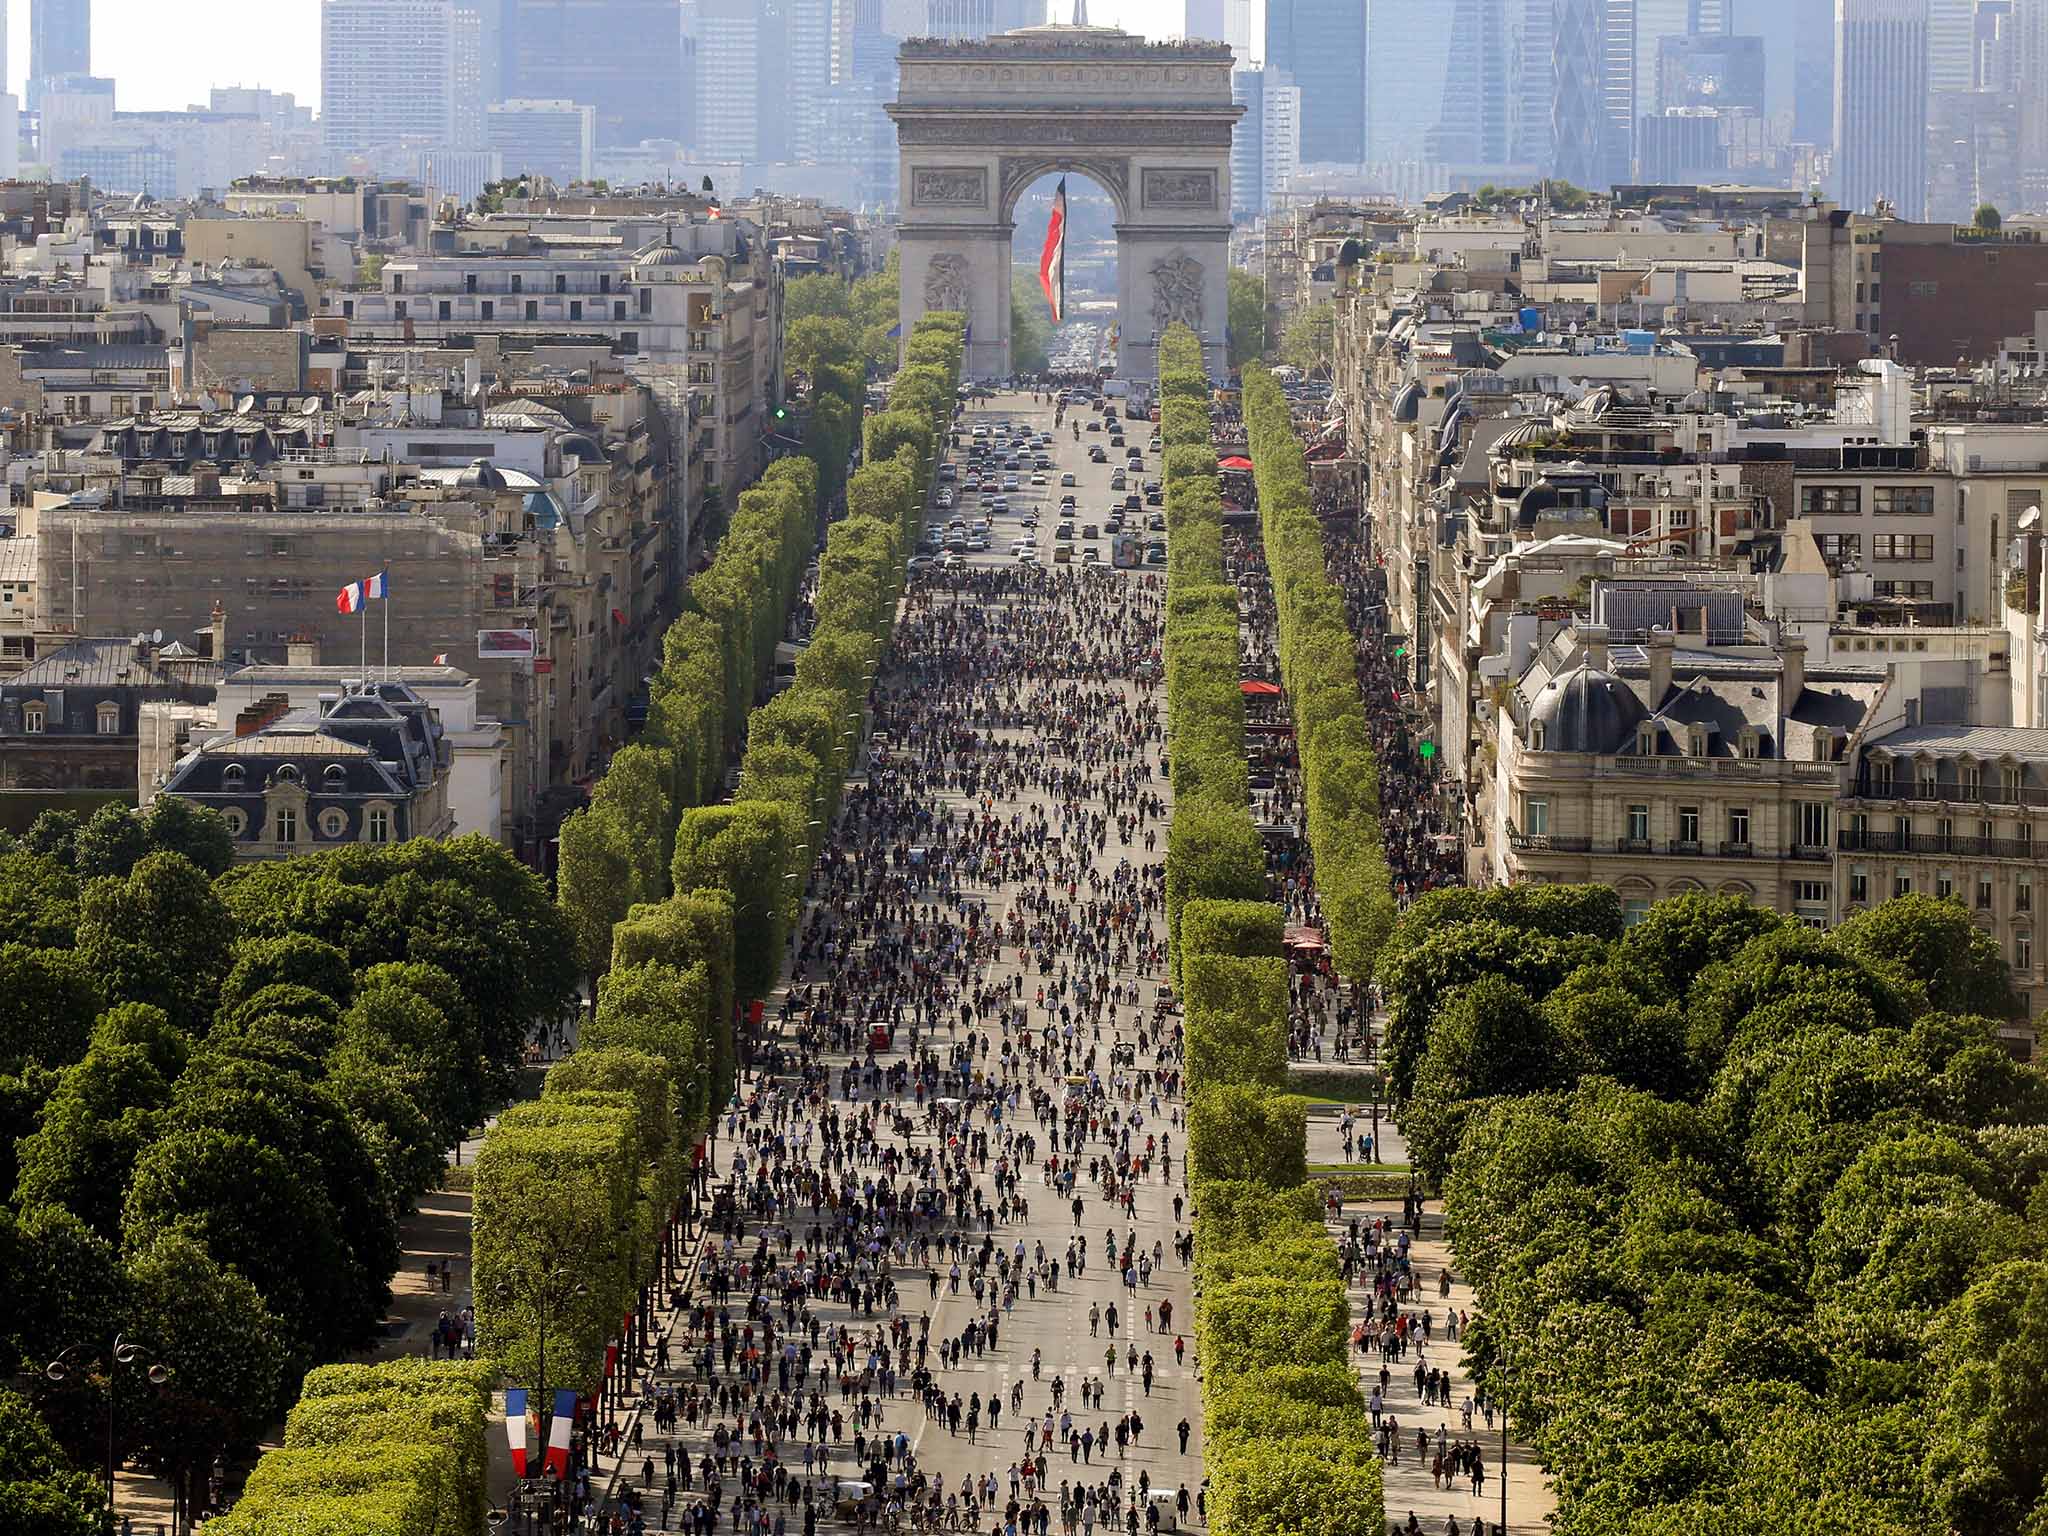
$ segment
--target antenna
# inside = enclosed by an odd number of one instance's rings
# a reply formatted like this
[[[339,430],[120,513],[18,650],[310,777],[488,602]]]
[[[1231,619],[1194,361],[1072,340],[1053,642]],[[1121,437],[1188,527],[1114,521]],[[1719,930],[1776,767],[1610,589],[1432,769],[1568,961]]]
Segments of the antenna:
[[[163,630],[159,627],[152,632],[151,639],[151,643],[157,645],[161,645],[164,637]]]
[[[252,394],[242,396],[237,400],[236,407],[237,414],[249,414],[255,410],[257,403],[257,397]]]

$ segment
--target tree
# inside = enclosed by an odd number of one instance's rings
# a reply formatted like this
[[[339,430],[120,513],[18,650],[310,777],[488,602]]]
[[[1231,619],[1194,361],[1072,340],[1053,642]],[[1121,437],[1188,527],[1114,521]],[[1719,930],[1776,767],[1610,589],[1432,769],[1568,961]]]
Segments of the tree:
[[[338,946],[304,933],[290,933],[274,937],[243,938],[232,948],[232,962],[220,990],[220,1013],[227,1016],[262,990],[277,984],[300,986],[329,997],[339,1007],[346,1007],[354,993],[355,983],[346,954]]]
[[[1287,363],[1308,373],[1327,373],[1334,359],[1335,305],[1327,300],[1308,305],[1288,320],[1281,334],[1280,353]]]
[[[1265,285],[1259,277],[1248,271],[1233,267],[1227,273],[1229,346],[1228,353],[1229,367],[1236,370],[1263,357],[1268,346]]]
[[[154,1391],[139,1391],[120,1417],[133,1453],[178,1490],[180,1503],[189,1508],[195,1485],[219,1458],[236,1459],[251,1453],[281,1406],[284,1354],[276,1325],[255,1287],[242,1275],[225,1269],[192,1239],[170,1232],[130,1256],[127,1268],[134,1332],[169,1371],[169,1380]]]
[[[46,1202],[63,1206],[110,1240],[119,1237],[122,1197],[137,1157],[156,1138],[160,1113],[171,1097],[168,1084],[141,1045],[94,1045],[80,1062],[66,1070],[44,1107],[35,1132],[18,1143],[19,1172],[15,1198],[22,1207]]]
[[[2014,1011],[2010,976],[1995,938],[1974,923],[1960,900],[1917,893],[1892,898],[1849,918],[1829,933],[1836,945],[1883,974],[1922,993],[1929,1007],[1952,1012],[2007,1017]]]
[[[78,919],[79,888],[77,879],[56,857],[24,848],[0,854],[0,932],[9,940],[37,948],[69,948],[74,944]]]
[[[667,768],[660,753],[651,746],[634,743],[617,751],[592,794],[593,805],[615,808],[634,865],[635,900],[658,901],[666,895],[677,812],[669,793]]]
[[[776,802],[748,801],[726,806],[701,807],[687,813],[678,827],[672,885],[680,892],[706,887],[728,890],[733,898],[736,980],[741,998],[767,998],[779,975],[794,899],[788,876],[800,826],[787,806]]]
[[[27,851],[51,858],[68,871],[74,867],[76,837],[83,820],[75,811],[53,809],[40,812],[23,838],[22,846]]]
[[[93,1473],[74,1470],[30,1402],[12,1390],[0,1389],[0,1527],[14,1536],[109,1536],[113,1526],[101,1480]]]
[[[848,284],[829,274],[812,274],[791,279],[784,287],[783,312],[786,331],[791,333],[801,321],[812,318],[851,322],[854,312],[852,292]]]
[[[822,365],[841,361],[854,355],[858,345],[858,338],[850,318],[813,314],[795,320],[787,326],[784,354],[787,371],[815,379]],[[815,278],[802,278],[799,283],[823,280]]]
[[[148,834],[130,809],[118,803],[108,803],[100,807],[77,833],[74,846],[77,871],[81,879],[108,876],[124,877],[150,851]]]
[[[1011,289],[1011,341],[1012,365],[1017,371],[1031,373],[1043,372],[1049,366],[1049,353],[1053,330],[1046,300],[1035,275],[1013,269]]]
[[[610,961],[614,929],[639,897],[634,851],[627,840],[619,807],[591,804],[565,818],[560,830],[557,872],[557,900],[574,937],[575,948],[594,1004],[599,980]]]
[[[160,1007],[186,1034],[203,1034],[225,972],[234,924],[203,872],[180,854],[166,852],[146,855],[124,878],[110,878],[90,884],[83,893],[77,951],[97,977],[107,1000],[148,1002]]]
[[[218,811],[173,795],[158,795],[140,820],[151,850],[181,853],[208,875],[217,877],[235,864],[235,846],[224,816]]]
[[[1996,233],[2002,229],[2002,214],[1995,206],[1987,202],[1978,206],[1973,214],[1973,227],[1979,231],[1987,233]]]
[[[99,1010],[99,996],[89,969],[79,955],[67,949],[34,949],[19,943],[0,944],[0,1071],[17,1072],[30,1061],[52,1068],[68,1066],[85,1055],[93,1022]]]

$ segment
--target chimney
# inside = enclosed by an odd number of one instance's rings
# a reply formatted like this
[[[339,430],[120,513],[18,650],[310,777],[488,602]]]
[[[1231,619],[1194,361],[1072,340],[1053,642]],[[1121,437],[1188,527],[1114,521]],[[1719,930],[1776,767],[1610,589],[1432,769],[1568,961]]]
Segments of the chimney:
[[[219,497],[221,488],[220,474],[217,466],[210,464],[194,464],[193,469],[194,495],[202,497]]]
[[[287,666],[312,668],[320,665],[320,645],[317,635],[303,628],[294,632],[287,641]]]
[[[1652,629],[1647,650],[1649,667],[1647,703],[1652,710],[1660,708],[1671,687],[1675,641],[1673,633],[1667,627],[1657,626]]]
[[[212,605],[210,617],[210,631],[212,659],[217,662],[224,663],[226,658],[226,614],[222,604],[217,598]]]
[[[1781,708],[1788,711],[1796,704],[1805,686],[1806,644],[1798,634],[1787,634],[1781,640],[1782,673]]]
[[[1605,670],[1609,667],[1608,630],[1605,625],[1585,623],[1576,626],[1576,634],[1581,652],[1588,666],[1596,670]]]
[[[253,735],[287,713],[291,708],[289,696],[283,693],[270,693],[237,714],[235,721],[235,734],[237,738]]]

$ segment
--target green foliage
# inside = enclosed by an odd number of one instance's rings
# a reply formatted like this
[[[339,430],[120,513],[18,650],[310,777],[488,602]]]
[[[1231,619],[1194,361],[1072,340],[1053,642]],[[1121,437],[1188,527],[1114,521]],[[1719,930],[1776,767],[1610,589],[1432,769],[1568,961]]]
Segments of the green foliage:
[[[79,885],[72,873],[56,857],[19,848],[0,853],[0,931],[9,941],[35,948],[69,948],[75,941],[79,912]],[[35,825],[42,826],[54,812],[44,812]]]
[[[1384,1490],[1378,1461],[1361,1436],[1349,1441],[1293,1440],[1247,1448],[1223,1462],[1213,1482],[1211,1531],[1223,1536],[1377,1536],[1382,1527]],[[1333,1453],[1346,1448],[1353,1454],[1339,1461]]]
[[[1244,957],[1197,941],[1195,916],[1226,904],[1193,902],[1184,921],[1187,948],[1182,967],[1186,1029],[1185,1072],[1190,1092],[1198,1093],[1212,1083],[1236,1083],[1275,1088],[1285,1085],[1289,978],[1285,960],[1265,955]]]
[[[0,1069],[14,1074],[30,1063],[56,1069],[77,1061],[85,1054],[92,1025],[99,1010],[99,996],[92,973],[82,957],[68,949],[34,949],[12,942],[0,946]]]
[[[1930,1008],[2003,1017],[2014,1011],[2011,981],[1994,936],[1974,924],[1960,900],[1917,893],[1894,898],[1851,916],[1829,934],[1834,944],[1901,986],[1919,989]]]
[[[0,1526],[15,1536],[106,1536],[113,1529],[102,1483],[94,1473],[75,1470],[29,1402],[11,1389],[0,1389]]]
[[[142,1046],[108,1044],[92,1046],[80,1062],[66,1070],[45,1104],[36,1131],[19,1143],[16,1203],[24,1209],[40,1204],[61,1205],[108,1239],[119,1238],[122,1197],[137,1159],[157,1135],[159,1115],[170,1100],[169,1084]]]
[[[1190,1102],[1188,1113],[1188,1142],[1191,1177],[1196,1180],[1237,1180],[1279,1187],[1301,1183],[1306,1177],[1306,1101],[1293,1096],[1271,1094],[1249,1085],[1217,1082],[1196,1095]]]
[[[1248,271],[1233,267],[1227,273],[1228,303],[1229,365],[1234,372],[1259,359],[1266,353],[1268,343],[1264,283]]]
[[[1336,311],[1333,301],[1324,300],[1308,304],[1290,317],[1281,331],[1279,351],[1282,358],[1287,364],[1312,374],[1328,375],[1334,360]]]
[[[127,875],[94,882],[83,891],[77,941],[79,955],[96,978],[107,1001],[139,1001],[159,1006],[187,1034],[203,1033],[226,970],[235,923],[199,868],[177,853],[155,853],[142,858]]]
[[[355,986],[347,955],[335,945],[302,933],[288,933],[276,937],[243,939],[234,944],[231,964],[221,987],[219,1013],[227,1017],[258,992],[275,984],[286,984],[306,988],[345,1008],[353,995]]]
[[[731,892],[736,986],[742,998],[765,998],[776,984],[794,907],[787,879],[802,823],[786,804],[767,800],[697,808],[685,814],[677,830],[673,884],[679,891],[712,888]]]
[[[1206,1369],[1226,1378],[1270,1366],[1321,1367],[1345,1362],[1349,1331],[1349,1310],[1342,1282],[1334,1276],[1308,1281],[1293,1277],[1245,1277],[1223,1283],[1206,1295],[1197,1334]]]
[[[1035,272],[1013,270],[1011,289],[1011,357],[1013,370],[1023,373],[1043,373],[1049,366],[1049,351],[1053,337],[1052,319]]]

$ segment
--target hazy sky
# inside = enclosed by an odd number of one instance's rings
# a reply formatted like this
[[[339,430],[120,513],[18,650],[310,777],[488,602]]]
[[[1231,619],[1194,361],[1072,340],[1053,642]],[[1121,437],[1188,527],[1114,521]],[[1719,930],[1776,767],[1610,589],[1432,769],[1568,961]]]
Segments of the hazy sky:
[[[93,56],[95,72],[117,79],[117,105],[123,110],[175,109],[206,101],[209,88],[218,85],[247,85],[294,92],[302,103],[317,104],[319,93],[318,0],[93,0]],[[1090,20],[1164,36],[1175,28],[1184,10],[1178,0],[1089,0]],[[20,95],[28,66],[29,0],[4,0],[8,7],[8,88]],[[1071,0],[1058,0],[1060,19],[1071,15]]]

